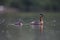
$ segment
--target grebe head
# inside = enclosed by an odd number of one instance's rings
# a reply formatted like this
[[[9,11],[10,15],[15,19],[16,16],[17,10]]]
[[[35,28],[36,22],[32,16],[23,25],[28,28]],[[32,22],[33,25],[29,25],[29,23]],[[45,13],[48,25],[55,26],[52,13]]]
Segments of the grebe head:
[[[40,17],[43,17],[43,14],[40,14]]]

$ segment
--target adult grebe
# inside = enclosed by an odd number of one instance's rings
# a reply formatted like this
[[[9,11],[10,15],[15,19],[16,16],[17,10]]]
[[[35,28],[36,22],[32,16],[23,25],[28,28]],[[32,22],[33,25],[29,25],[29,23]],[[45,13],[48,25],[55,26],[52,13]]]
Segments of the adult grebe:
[[[35,39],[33,40],[40,40],[40,38],[41,34],[40,36],[41,32],[43,35],[43,14],[40,14],[40,20],[39,21],[35,20],[36,21],[31,22],[34,29]]]
[[[43,14],[40,14],[40,32],[43,32]]]

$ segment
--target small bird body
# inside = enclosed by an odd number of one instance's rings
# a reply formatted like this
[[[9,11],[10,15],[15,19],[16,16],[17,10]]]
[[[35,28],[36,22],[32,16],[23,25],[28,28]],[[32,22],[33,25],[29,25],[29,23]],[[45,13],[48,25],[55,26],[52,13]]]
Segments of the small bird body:
[[[17,21],[17,22],[9,24],[10,25],[12,25],[18,27],[22,27],[23,26],[23,22],[21,21]]]

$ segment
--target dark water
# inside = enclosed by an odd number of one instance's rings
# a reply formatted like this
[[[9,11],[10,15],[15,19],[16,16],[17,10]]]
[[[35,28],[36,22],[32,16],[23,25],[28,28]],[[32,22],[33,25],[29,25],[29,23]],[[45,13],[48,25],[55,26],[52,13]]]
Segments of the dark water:
[[[25,25],[21,27],[22,26],[17,27],[19,26],[7,25],[8,26],[4,25],[2,27],[2,24],[0,24],[0,29],[1,27],[0,32],[0,40],[60,40],[59,36],[60,38],[60,30],[57,30],[57,27],[59,27],[60,26],[58,20],[57,22],[53,21],[55,22],[54,24],[51,20],[51,22],[46,22],[44,26],[44,32],[42,33],[40,33],[40,29],[39,31],[40,27],[39,29],[40,25]],[[51,28],[52,26],[52,30]],[[3,27],[4,27],[4,28],[3,29]],[[55,28],[55,27],[56,27],[56,28]]]
[[[41,33],[40,34],[39,27],[40,26],[36,25],[33,27],[38,27],[36,30],[36,28],[32,28],[32,26],[28,26],[27,24],[27,26],[23,26],[23,27],[19,29],[20,28],[16,28],[16,26],[12,26],[10,25],[9,24],[8,29],[5,34],[5,32],[2,32],[2,34],[0,34],[1,35],[0,38],[2,40],[6,40],[4,39],[9,40],[59,40],[60,38],[59,39],[60,35],[59,36],[60,32],[60,31],[56,30],[48,30],[44,29],[44,31],[45,32]],[[3,36],[3,34],[4,34],[4,35]]]
[[[20,27],[9,25],[8,26],[4,25],[2,27],[2,24],[0,24],[0,40],[60,40],[60,21],[59,23],[60,19],[55,19],[57,20],[53,19],[49,20],[51,19],[47,19],[50,21],[46,21],[44,25],[44,32],[42,33],[40,33],[39,27],[41,26],[37,25],[33,26],[29,25],[24,25],[22,28]],[[4,27],[4,28],[3,29],[3,27]]]

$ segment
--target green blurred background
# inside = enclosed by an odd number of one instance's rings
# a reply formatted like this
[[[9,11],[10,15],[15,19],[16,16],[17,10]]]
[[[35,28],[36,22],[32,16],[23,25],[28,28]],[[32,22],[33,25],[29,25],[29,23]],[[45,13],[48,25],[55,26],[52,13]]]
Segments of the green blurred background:
[[[34,40],[35,34],[34,36],[34,31],[31,27],[30,25],[24,25],[23,28],[19,29],[21,28],[17,28],[16,26],[7,25],[11,23],[12,24],[13,23],[18,19],[22,19],[24,24],[27,24],[33,20],[39,20],[39,16],[41,16],[38,14],[43,14],[44,16],[44,28],[46,40],[60,40],[59,36],[60,38],[60,11],[59,13],[60,9],[60,5],[58,4],[60,4],[60,0],[0,0],[0,6],[4,6],[4,8],[5,8],[3,12],[1,14],[1,10],[0,13],[0,20],[1,18],[0,22],[3,20],[1,19],[5,19],[5,21],[1,24],[0,25],[0,40]],[[40,36],[40,38],[41,38],[41,37]],[[43,38],[44,38],[44,37],[43,36]]]
[[[21,11],[26,11],[26,8],[28,10],[29,8],[29,11],[36,11],[34,12],[40,11],[38,12],[43,11],[60,11],[60,0],[0,0],[0,5],[4,5],[8,7],[12,7],[17,8]]]

